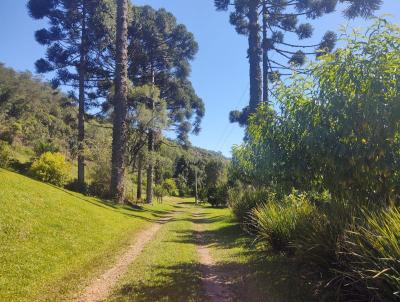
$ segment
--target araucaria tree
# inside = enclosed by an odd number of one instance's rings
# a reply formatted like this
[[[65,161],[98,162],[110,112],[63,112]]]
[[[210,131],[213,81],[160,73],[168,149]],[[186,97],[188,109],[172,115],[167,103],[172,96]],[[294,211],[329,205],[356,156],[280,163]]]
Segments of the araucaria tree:
[[[124,162],[126,146],[127,127],[126,124],[127,113],[128,75],[128,0],[117,0],[117,17],[116,24],[117,28],[116,35],[116,58],[115,79],[114,84],[115,88],[114,105],[113,135],[112,148],[112,169],[110,191],[112,195],[118,203],[123,203],[125,162]]]
[[[214,0],[217,10],[229,10],[230,5],[234,8],[230,16],[230,22],[239,34],[247,35],[249,44],[248,55],[250,66],[250,99],[249,106],[244,108],[242,112],[235,111],[231,112],[231,121],[246,125],[248,116],[255,112],[260,102],[269,102],[269,82],[274,80],[294,69],[300,71],[307,55],[324,53],[333,49],[336,39],[335,33],[328,31],[323,37],[321,43],[313,45],[303,45],[299,43],[285,41],[285,34],[291,33],[296,35],[299,40],[310,38],[314,32],[311,23],[299,23],[299,19],[315,19],[335,10],[338,3],[346,3],[345,16],[349,18],[370,16],[381,4],[382,0],[365,0],[361,1],[345,0]],[[263,63],[261,72],[261,62]]]
[[[72,87],[71,96],[75,96],[75,91],[78,91],[78,103],[79,107],[78,120],[78,183],[83,186],[85,182],[85,158],[84,154],[85,124],[85,106],[93,104],[96,98],[97,79],[105,77],[99,61],[99,54],[107,39],[104,11],[111,11],[112,2],[105,0],[30,0],[27,5],[30,15],[35,19],[48,19],[49,27],[36,31],[35,38],[40,44],[47,47],[46,57],[38,60],[35,65],[38,73],[50,73],[55,76],[52,81],[54,86],[65,85]]]
[[[198,133],[200,129],[200,121],[204,114],[204,105],[202,101],[196,94],[188,78],[190,73],[190,62],[199,49],[192,33],[188,32],[184,25],[178,24],[174,16],[163,9],[155,10],[148,6],[134,8],[134,19],[129,29],[130,44],[129,49],[129,77],[135,86],[142,85],[151,85],[160,91],[160,99],[166,104],[166,108],[172,129],[177,132],[179,140],[186,143],[190,132]],[[152,203],[152,196],[154,173],[154,161],[149,158],[147,168],[147,202]],[[161,136],[151,125],[147,127],[148,149],[148,154],[155,152],[156,138]],[[153,111],[155,107],[155,102],[149,99],[146,103],[149,110]]]

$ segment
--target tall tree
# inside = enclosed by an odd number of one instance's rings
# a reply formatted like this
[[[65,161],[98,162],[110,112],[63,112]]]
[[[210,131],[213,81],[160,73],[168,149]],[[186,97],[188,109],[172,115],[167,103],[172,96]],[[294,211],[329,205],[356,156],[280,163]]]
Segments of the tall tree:
[[[299,40],[310,38],[314,32],[311,23],[299,23],[299,18],[315,19],[335,10],[339,2],[349,4],[344,12],[346,17],[351,18],[359,16],[365,17],[370,15],[380,7],[382,0],[365,0],[361,1],[345,0],[214,0],[217,10],[229,10],[230,5],[234,8],[230,16],[230,23],[235,26],[237,33],[248,35],[249,45],[248,54],[250,65],[250,104],[241,112],[235,111],[231,113],[231,121],[246,124],[248,115],[254,112],[261,101],[269,102],[269,81],[276,79],[282,75],[286,75],[288,71],[295,69],[302,72],[301,66],[305,61],[305,56],[313,54],[320,54],[333,49],[336,39],[336,35],[330,31],[325,34],[320,43],[313,45],[302,45],[295,42],[289,43],[284,40],[286,33],[296,34]],[[260,67],[262,55],[263,67],[262,78]],[[262,43],[260,43],[260,32],[262,32]],[[260,19],[263,26],[260,26]]]
[[[112,167],[110,191],[111,195],[115,198],[116,202],[123,204],[125,163],[126,139],[127,132],[126,125],[127,112],[128,78],[128,0],[117,0],[116,41],[116,60],[115,79],[114,84],[115,88],[114,107],[113,133],[112,152]]]
[[[179,141],[188,143],[188,133],[192,131],[197,134],[200,129],[200,121],[204,114],[204,105],[202,101],[196,94],[188,78],[190,71],[190,62],[198,50],[198,46],[193,36],[184,25],[178,24],[174,16],[163,9],[155,10],[148,6],[135,8],[135,16],[129,30],[130,36],[129,58],[130,58],[129,76],[136,86],[150,84],[156,86],[160,91],[160,98],[166,102],[169,118],[172,122],[171,127],[177,132]],[[154,173],[153,161],[148,161],[147,172],[148,176],[147,187],[147,202],[152,202],[153,173]],[[148,154],[154,153],[155,134],[150,128],[148,132]],[[153,110],[152,102],[147,102],[149,109]]]
[[[34,19],[47,19],[50,27],[37,30],[34,37],[40,44],[47,47],[46,57],[38,60],[35,65],[38,73],[51,73],[55,76],[52,81],[53,86],[67,85],[72,87],[71,96],[75,97],[75,90],[78,90],[78,183],[83,186],[85,182],[85,157],[84,153],[85,145],[85,107],[93,104],[97,96],[95,90],[98,78],[105,77],[99,61],[99,53],[107,41],[107,33],[104,11],[112,11],[112,2],[105,0],[29,0],[27,5],[29,13]]]

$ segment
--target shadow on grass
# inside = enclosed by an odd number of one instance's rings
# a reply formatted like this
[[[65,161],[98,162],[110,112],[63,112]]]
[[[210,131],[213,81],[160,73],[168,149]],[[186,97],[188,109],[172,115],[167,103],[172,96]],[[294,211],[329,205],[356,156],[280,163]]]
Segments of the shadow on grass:
[[[179,302],[190,301],[206,301],[201,285],[201,269],[200,265],[191,263],[184,263],[179,265],[167,266],[157,266],[152,269],[157,272],[156,276],[146,282],[139,280],[134,283],[125,283],[118,289],[114,293],[112,301],[146,301],[150,302],[161,301],[175,301]]]
[[[44,186],[47,186],[54,189],[62,192],[82,201],[101,208],[117,212],[122,215],[131,217],[150,222],[156,222],[165,217],[172,212],[168,210],[157,210],[150,207],[145,208],[137,206],[133,207],[126,205],[115,205],[112,201],[95,197],[88,197],[77,192],[70,191],[64,188],[53,185],[48,183],[42,182],[30,176],[25,174],[21,174],[17,172],[12,169],[8,170],[4,170],[13,173],[17,173],[20,177],[25,177],[31,180],[39,183]],[[141,213],[149,213],[153,217],[145,217],[138,214]]]
[[[293,261],[283,255],[269,254],[264,251],[257,250],[256,246],[253,238],[245,234],[237,223],[233,222],[230,217],[216,216],[208,218],[203,216],[196,216],[192,219],[195,224],[211,224],[215,222],[225,221],[225,223],[215,229],[198,231],[194,230],[187,230],[179,232],[176,242],[180,243],[195,244],[199,243],[197,238],[202,238],[203,244],[211,248],[219,250],[229,250],[239,248],[230,252],[232,256],[224,261],[219,263],[215,266],[215,270],[222,278],[237,298],[237,301],[296,302],[300,302],[305,301],[309,302],[314,301],[312,296],[311,289],[307,282],[305,276],[302,276],[300,267]]]

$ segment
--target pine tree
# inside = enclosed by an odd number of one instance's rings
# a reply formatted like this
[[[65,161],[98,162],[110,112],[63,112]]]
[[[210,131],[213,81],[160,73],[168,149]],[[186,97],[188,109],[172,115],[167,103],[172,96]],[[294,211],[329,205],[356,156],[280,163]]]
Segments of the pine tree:
[[[234,8],[230,16],[230,22],[239,34],[247,35],[249,42],[248,54],[250,66],[250,99],[249,106],[244,108],[242,112],[235,111],[231,112],[230,118],[232,122],[238,122],[243,125],[247,122],[248,115],[254,112],[261,101],[269,102],[269,82],[275,80],[281,76],[285,75],[291,70],[304,71],[300,68],[304,63],[307,55],[318,54],[333,50],[336,40],[336,34],[329,30],[323,37],[321,43],[313,45],[303,45],[299,43],[289,43],[284,40],[286,33],[296,34],[299,40],[310,38],[314,32],[311,23],[299,23],[299,18],[315,19],[332,12],[336,9],[338,3],[344,3],[349,4],[344,12],[346,17],[351,18],[369,16],[380,7],[382,0],[364,0],[360,1],[348,0],[214,0],[216,9],[226,11],[232,6]],[[261,61],[263,69],[261,76]],[[262,42],[259,34],[262,33]]]
[[[134,19],[129,30],[130,41],[129,54],[129,76],[134,85],[153,85],[160,90],[160,98],[166,102],[169,118],[172,122],[172,126],[178,135],[178,139],[184,143],[188,143],[188,134],[191,131],[197,134],[200,129],[200,123],[204,113],[204,105],[202,101],[196,94],[188,78],[190,71],[190,62],[198,50],[198,46],[192,34],[186,30],[185,26],[178,24],[174,16],[163,9],[157,11],[148,6],[135,8]],[[147,202],[151,204],[154,173],[153,161],[148,159],[147,174]],[[156,143],[155,138],[161,136],[152,129],[148,129],[148,153],[151,154],[155,151],[154,147]],[[149,109],[154,110],[153,102],[147,102]]]
[[[78,183],[82,188],[85,182],[85,160],[84,151],[85,129],[85,114],[87,106],[93,105],[97,96],[96,92],[97,80],[104,77],[105,73],[99,61],[99,49],[102,49],[104,44],[109,42],[107,37],[104,11],[112,11],[112,2],[108,0],[30,0],[27,5],[29,13],[33,19],[46,19],[50,22],[48,27],[36,31],[35,36],[38,43],[47,47],[46,57],[38,60],[35,65],[38,73],[50,73],[55,76],[52,81],[53,86],[65,85],[72,87],[71,97],[75,98],[75,91],[78,90]]]
[[[127,129],[126,124],[127,113],[128,75],[128,0],[117,0],[116,40],[116,64],[114,86],[115,86],[114,107],[113,133],[112,150],[112,167],[110,191],[111,195],[115,198],[116,202],[123,203],[124,187],[125,159]]]

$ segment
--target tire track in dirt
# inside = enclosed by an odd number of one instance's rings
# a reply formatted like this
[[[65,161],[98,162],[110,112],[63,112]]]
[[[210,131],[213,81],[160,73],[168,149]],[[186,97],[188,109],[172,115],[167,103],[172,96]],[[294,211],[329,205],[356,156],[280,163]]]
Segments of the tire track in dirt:
[[[228,302],[234,301],[234,297],[233,293],[229,290],[227,284],[223,279],[217,268],[216,263],[211,255],[210,248],[208,247],[204,232],[204,226],[199,222],[195,222],[196,226],[195,227],[196,234],[197,250],[199,255],[201,267],[202,279],[203,287],[206,293],[209,302]],[[198,213],[193,215],[195,219],[200,221],[202,219],[202,215]]]
[[[125,253],[121,255],[113,266],[96,279],[93,280],[80,295],[73,300],[75,302],[97,302],[104,301],[111,293],[114,286],[117,282],[127,271],[129,266],[141,253],[145,247],[155,236],[164,224],[168,222],[174,217],[169,216],[159,220],[150,227],[142,231],[134,237],[133,242],[129,247]]]

